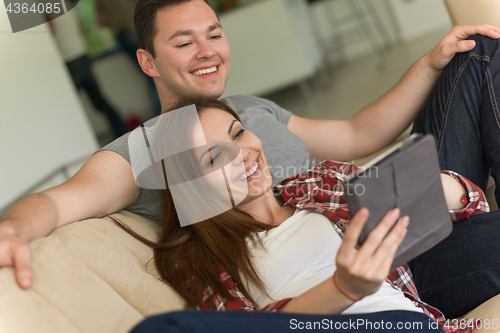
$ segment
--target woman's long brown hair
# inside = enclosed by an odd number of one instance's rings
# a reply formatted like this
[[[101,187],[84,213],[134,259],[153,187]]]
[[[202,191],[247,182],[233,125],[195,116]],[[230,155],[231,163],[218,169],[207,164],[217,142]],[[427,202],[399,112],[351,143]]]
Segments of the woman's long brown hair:
[[[254,267],[250,251],[246,243],[250,241],[254,247],[263,245],[253,233],[271,229],[270,225],[257,221],[253,217],[237,208],[232,209],[221,214],[198,223],[181,227],[170,189],[167,184],[167,189],[162,191],[162,227],[158,241],[154,242],[147,240],[116,219],[112,218],[121,227],[133,236],[154,249],[154,260],[158,271],[163,280],[177,292],[184,300],[186,308],[199,307],[203,303],[202,299],[207,286],[213,291],[212,295],[219,294],[230,301],[236,299],[228,291],[221,280],[220,273],[221,265],[234,280],[241,291],[249,300],[253,301],[248,291],[248,286],[243,278],[262,292],[267,295],[265,288]],[[192,99],[183,101],[174,106],[171,110],[181,107],[194,104],[199,114],[209,108],[215,108],[227,112],[240,121],[237,114],[225,104],[215,99]],[[216,307],[215,300],[213,296],[208,300],[212,308]]]

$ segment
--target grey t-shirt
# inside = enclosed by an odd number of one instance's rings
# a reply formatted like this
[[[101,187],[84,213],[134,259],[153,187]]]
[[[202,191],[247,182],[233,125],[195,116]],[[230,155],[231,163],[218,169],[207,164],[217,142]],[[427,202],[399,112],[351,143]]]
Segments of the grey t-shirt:
[[[304,142],[288,130],[287,126],[291,113],[268,100],[260,98],[247,96],[235,96],[221,100],[232,108],[240,117],[244,127],[251,131],[261,140],[264,152],[273,177],[273,185],[282,180],[307,170],[318,163],[315,159],[311,158]],[[160,223],[161,218],[160,199],[160,191],[141,188],[137,199],[125,209]],[[107,150],[113,151],[123,156],[130,164],[130,159],[128,139],[129,132],[98,151]]]

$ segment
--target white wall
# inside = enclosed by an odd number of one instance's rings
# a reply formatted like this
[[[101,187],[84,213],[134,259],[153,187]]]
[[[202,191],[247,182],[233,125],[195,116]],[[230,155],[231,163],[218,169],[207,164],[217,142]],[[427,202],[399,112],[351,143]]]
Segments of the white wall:
[[[5,7],[0,4],[0,211],[11,201],[55,170],[76,160],[90,156],[98,147],[96,140],[63,60],[59,54],[52,36],[46,25],[39,26],[16,34],[12,33]]]
[[[340,45],[343,47],[342,53],[343,59],[340,58],[341,55],[335,45],[329,48],[328,57],[329,62],[336,63],[342,60],[351,60],[368,54],[370,50],[365,35],[363,35],[360,26],[347,2],[353,0],[327,0],[317,2],[310,5],[311,11],[311,19],[314,26],[317,37],[320,44],[333,45],[333,34],[337,33],[346,40]],[[369,0],[372,7],[382,26],[385,33],[385,39],[391,44],[396,43],[399,37],[397,31],[397,24],[394,19],[389,3],[385,0]],[[378,32],[374,29],[373,20],[369,20],[366,24],[371,24],[370,28],[373,33],[369,38],[375,35],[380,46],[383,44],[383,39],[378,36]],[[334,27],[335,22],[335,17],[340,27]]]
[[[304,0],[268,0],[264,1],[255,1],[220,15],[220,19],[231,48],[231,72],[223,97],[239,94],[252,95],[261,95],[288,86],[306,79],[314,75],[320,64],[321,56],[313,37],[312,31],[308,18],[308,8]]]
[[[442,0],[369,0],[385,31],[385,35],[390,44],[408,41],[447,27],[451,29],[452,23]],[[344,36],[351,36],[344,44],[346,61],[368,54],[369,50],[367,42],[363,38],[351,10],[347,4],[347,0],[328,0],[315,3],[311,6],[311,15],[317,28],[318,39],[327,41],[332,38],[332,28],[329,22],[332,15],[336,15],[340,22],[340,30]],[[330,61],[335,63],[339,60],[335,53],[336,49],[331,49]],[[371,30],[376,31],[373,25]]]
[[[403,41],[407,41],[421,36],[444,27],[450,27],[451,29],[452,24],[443,0],[389,0],[399,31],[400,36]]]

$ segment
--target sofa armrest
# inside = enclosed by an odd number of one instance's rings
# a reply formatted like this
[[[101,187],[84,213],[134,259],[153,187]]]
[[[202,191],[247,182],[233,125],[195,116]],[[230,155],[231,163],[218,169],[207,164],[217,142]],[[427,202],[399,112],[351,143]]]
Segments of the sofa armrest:
[[[481,318],[482,324],[479,329],[474,330],[474,333],[495,332],[495,333],[500,331],[500,295],[496,295],[498,296],[493,297],[459,319],[458,317],[459,323],[462,318]]]
[[[444,0],[445,4],[452,20],[455,25],[485,24],[496,25],[494,26],[500,27],[500,2],[495,0]]]
[[[0,268],[0,332],[24,332],[93,332],[127,332],[146,316],[182,309],[181,298],[159,279],[153,262],[148,263],[153,256],[152,250],[128,234],[107,218],[101,218],[76,222],[57,229],[47,237],[39,239],[31,243],[34,280],[32,289],[23,290],[17,286],[13,268]],[[114,215],[144,237],[154,240],[157,236],[158,225],[146,219],[125,211]]]

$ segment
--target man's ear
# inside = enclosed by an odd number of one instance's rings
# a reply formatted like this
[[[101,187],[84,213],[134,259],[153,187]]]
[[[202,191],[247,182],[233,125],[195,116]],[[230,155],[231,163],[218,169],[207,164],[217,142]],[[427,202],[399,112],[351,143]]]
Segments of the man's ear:
[[[137,50],[137,56],[139,64],[144,72],[149,76],[152,77],[158,77],[159,75],[156,69],[154,64],[152,55],[147,51],[141,48]]]

